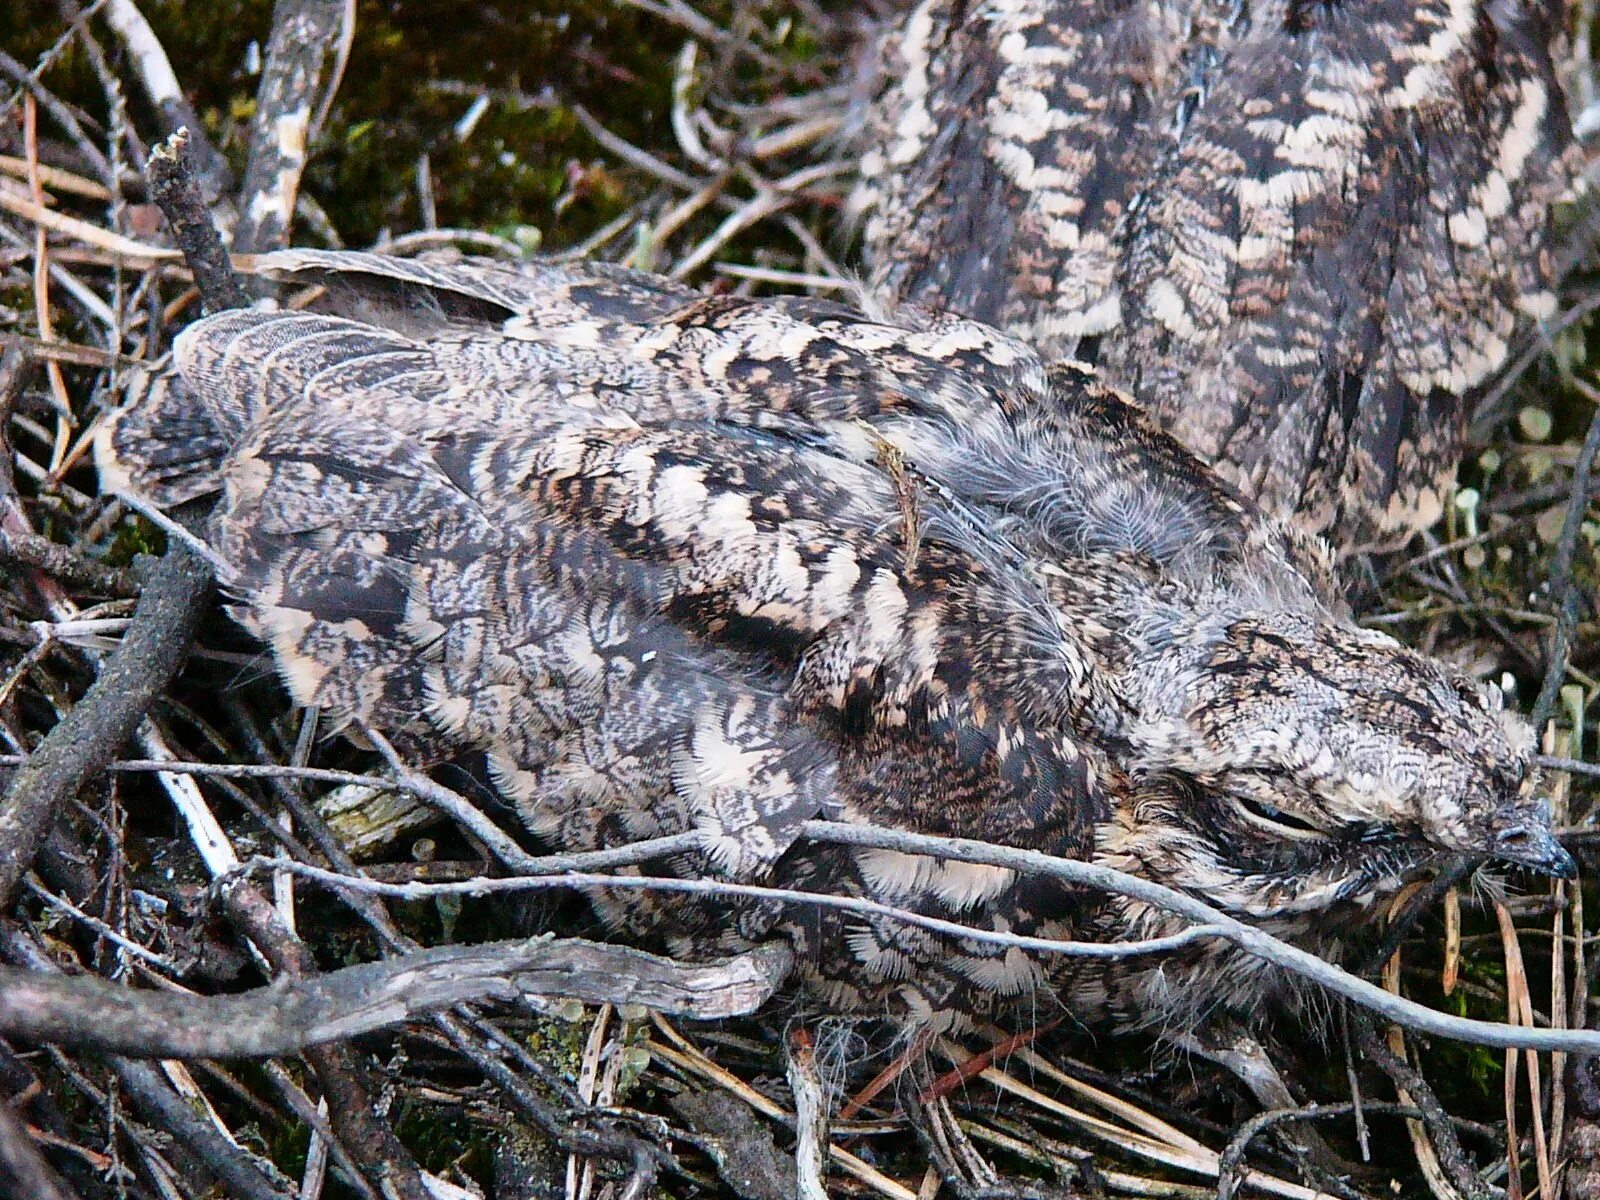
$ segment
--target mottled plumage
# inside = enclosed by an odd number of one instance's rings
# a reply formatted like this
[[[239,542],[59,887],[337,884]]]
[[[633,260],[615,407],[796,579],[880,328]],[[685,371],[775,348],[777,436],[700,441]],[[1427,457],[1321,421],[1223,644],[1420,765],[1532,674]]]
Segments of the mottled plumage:
[[[419,763],[481,755],[491,781],[541,837],[576,850],[699,828],[709,848],[669,867],[861,896],[994,929],[1109,940],[1167,931],[1162,913],[990,868],[794,842],[799,822],[816,815],[970,837],[1102,861],[1184,889],[1303,942],[1320,946],[1444,850],[1568,870],[1535,790],[1529,731],[1480,686],[1346,619],[1314,542],[1262,514],[1083,368],[1047,368],[1023,343],[978,324],[904,305],[891,323],[825,301],[719,298],[607,267],[418,262],[368,255],[292,251],[261,260],[266,274],[327,289],[316,311],[230,311],[195,324],[100,436],[104,484],[163,506],[215,496],[205,528],[241,620],[270,647],[294,700],[387,732]],[[595,900],[618,929],[697,956],[787,937],[820,1004],[939,1020],[1061,1000],[1080,1018],[1160,1025],[1215,1006],[1253,1012],[1265,986],[1262,967],[1214,945],[1111,967],[942,938],[888,919],[614,891]]]
[[[1533,0],[1272,0],[1264,4],[1185,0],[1132,4],[1102,0],[924,0],[893,31],[885,48],[884,93],[872,111],[858,197],[875,284],[886,293],[993,323],[1032,343],[1046,357],[1088,357],[1190,448],[1273,512],[1291,512],[1347,550],[1390,544],[1439,516],[1472,403],[1504,359],[1517,321],[1551,315],[1550,206],[1571,175],[1570,124],[1549,55],[1560,8]]]

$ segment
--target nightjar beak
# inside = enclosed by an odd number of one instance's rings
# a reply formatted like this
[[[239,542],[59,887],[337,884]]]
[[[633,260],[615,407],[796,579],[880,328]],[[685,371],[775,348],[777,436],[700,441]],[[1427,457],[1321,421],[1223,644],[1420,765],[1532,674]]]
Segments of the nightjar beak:
[[[1523,809],[1505,814],[1497,822],[1489,853],[1503,862],[1557,878],[1570,879],[1577,877],[1577,864],[1570,854],[1557,840],[1546,824],[1542,813],[1534,813]]]

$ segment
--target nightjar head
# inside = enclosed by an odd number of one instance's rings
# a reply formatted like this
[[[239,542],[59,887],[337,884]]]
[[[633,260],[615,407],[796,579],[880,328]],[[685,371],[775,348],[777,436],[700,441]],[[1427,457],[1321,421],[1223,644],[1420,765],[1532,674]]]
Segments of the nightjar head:
[[[1371,901],[1446,854],[1504,862],[1558,877],[1572,877],[1576,864],[1551,833],[1547,807],[1539,793],[1532,732],[1520,717],[1504,709],[1499,693],[1374,632],[1319,615],[1277,611],[1210,615],[1164,634],[1163,667],[1146,673],[1140,683],[1143,711],[1133,738],[1150,798],[1139,820],[1165,829],[1174,846],[1164,873],[1192,871],[1217,893],[1260,915],[1309,910],[1338,901]]]

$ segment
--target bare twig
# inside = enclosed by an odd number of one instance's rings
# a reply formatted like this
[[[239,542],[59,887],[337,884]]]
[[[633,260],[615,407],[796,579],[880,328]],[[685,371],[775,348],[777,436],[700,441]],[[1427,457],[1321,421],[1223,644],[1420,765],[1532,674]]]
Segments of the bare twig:
[[[190,151],[194,158],[202,195],[210,205],[223,201],[232,187],[232,173],[226,160],[204,134],[201,122],[186,98],[165,49],[133,0],[107,0],[103,8],[105,19],[127,49],[145,92],[162,116],[166,131],[169,135],[183,128],[190,131]]]
[[[176,549],[153,566],[130,627],[117,651],[109,656],[98,680],[74,709],[44,739],[12,778],[0,807],[0,902],[9,897],[40,846],[58,809],[113,758],[118,747],[133,733],[154,698],[176,673],[185,654],[211,582],[210,574],[199,561]]]
[[[238,1146],[232,1143],[211,1124],[197,1115],[153,1066],[123,1057],[111,1056],[110,1063],[120,1083],[147,1120],[162,1127],[194,1153],[230,1195],[245,1200],[289,1200],[286,1190],[279,1189]],[[17,973],[36,980],[60,980],[60,969],[37,946],[15,931],[4,936],[5,954],[26,969],[6,968],[7,974]]]
[[[941,838],[870,826],[809,820],[802,831],[806,838],[827,843],[888,849],[1042,874],[1106,892],[1139,899],[1197,923],[1191,928],[1168,937],[1128,943],[1068,942],[970,927],[858,898],[701,879],[598,875],[578,872],[557,876],[529,876],[436,883],[387,883],[351,877],[283,859],[254,860],[252,867],[287,871],[327,885],[368,894],[411,898],[447,894],[480,894],[586,887],[656,890],[708,896],[728,896],[864,912],[900,920],[949,935],[1043,952],[1109,959],[1169,950],[1198,938],[1219,937],[1272,964],[1315,983],[1399,1025],[1449,1039],[1499,1048],[1593,1052],[1600,1050],[1600,1032],[1524,1027],[1452,1016],[1395,995],[1186,894],[1105,866],[966,839]]]
[[[1597,406],[1575,467],[1571,493],[1558,541],[1550,579],[1558,601],[1556,626],[1551,636],[1546,673],[1532,711],[1532,723],[1537,730],[1549,719],[1567,669],[1567,659],[1579,615],[1581,596],[1574,575],[1574,564],[1583,517],[1587,507],[1589,482],[1600,447],[1600,392],[1580,379],[1574,379],[1574,384]]]
[[[30,71],[5,51],[0,49],[0,73],[9,76],[20,84],[17,96],[30,96],[72,140],[79,151],[95,168],[108,189],[115,189],[115,180],[109,160],[88,135],[70,108],[40,82],[37,70]],[[0,104],[0,114],[9,109],[15,97]]]
[[[178,252],[132,239],[63,213],[59,213],[29,199],[0,188],[0,208],[32,222],[42,229],[72,237],[104,251],[116,261],[135,269],[143,269],[177,260]],[[70,349],[64,345],[56,348],[62,351]]]
[[[1537,755],[1534,760],[1542,768],[1591,777],[1600,777],[1600,763],[1591,763],[1571,758],[1551,755]],[[1568,830],[1562,832],[1563,836],[1581,840],[1592,840],[1586,835],[1591,835],[1596,831],[1588,830]]]
[[[194,182],[192,169],[187,160],[187,131],[180,129],[153,152],[146,168],[152,193],[166,218],[175,239],[193,273],[206,310],[213,313],[227,309],[245,307],[248,301]]]
[[[71,1194],[34,1145],[26,1127],[0,1097],[0,1188],[5,1194],[37,1200],[71,1200]]]
[[[484,1039],[457,1017],[441,1014],[434,1020],[454,1046],[533,1118],[539,1126],[569,1152],[589,1157],[602,1156],[629,1164],[630,1178],[620,1200],[644,1200],[655,1193],[654,1184],[659,1167],[674,1164],[670,1156],[661,1148],[613,1127],[586,1128],[560,1115],[535,1092],[524,1079],[484,1047]],[[515,1040],[500,1038],[495,1041],[501,1053],[511,1053],[526,1065],[526,1052],[515,1046]]]
[[[33,277],[35,316],[41,342],[51,343],[55,341],[49,296],[49,260],[47,239],[43,227],[35,229]],[[36,119],[36,106],[33,96],[24,97],[24,133],[25,157],[29,170],[29,183],[32,202],[42,208],[44,204],[43,188],[37,172],[38,158]],[[46,368],[58,417],[58,436],[52,463],[52,470],[59,461],[62,445],[60,436],[73,420],[72,406],[60,364],[47,360]]]
[[[1389,1077],[1402,1101],[1417,1107],[1419,1115],[1408,1120],[1414,1143],[1426,1133],[1431,1139],[1432,1155],[1422,1165],[1431,1183],[1440,1183],[1435,1191],[1454,1191],[1473,1200],[1488,1200],[1489,1188],[1476,1173],[1461,1146],[1454,1127],[1426,1079],[1392,1048],[1365,1013],[1351,1012],[1350,1023],[1364,1057]]]
[[[797,1182],[795,1194],[798,1200],[828,1200],[823,1178],[828,1146],[828,1107],[825,1087],[817,1065],[814,1041],[808,1029],[800,1028],[792,1032],[788,1039],[787,1072],[791,1093],[794,1097],[797,1140],[795,1151]]]
[[[356,1053],[343,1043],[333,1042],[308,1047],[303,1054],[315,1072],[329,1103],[330,1119],[353,1160],[361,1164],[368,1180],[380,1194],[400,1200],[429,1200],[430,1194],[419,1166],[377,1108]],[[223,903],[230,920],[287,980],[305,980],[319,973],[310,952],[282,922],[271,902],[253,887],[241,882],[222,890]]]
[[[118,1079],[133,1098],[144,1119],[171,1133],[196,1154],[215,1177],[226,1195],[243,1200],[292,1200],[287,1186],[279,1188],[254,1164],[240,1147],[222,1134],[213,1124],[196,1113],[189,1101],[175,1090],[157,1068],[147,1063],[119,1057],[113,1060]]]
[[[803,836],[814,841],[892,850],[1040,874],[1143,901],[1198,923],[1216,926],[1219,936],[1266,962],[1307,979],[1392,1022],[1417,1031],[1457,1041],[1494,1047],[1593,1053],[1600,1049],[1600,1037],[1573,1030],[1519,1028],[1501,1023],[1457,1018],[1396,996],[1313,955],[1226,914],[1188,894],[1101,865],[1058,858],[1033,851],[997,846],[969,839],[941,838],[867,826],[812,820],[803,825]]]
[[[1313,1103],[1302,1108],[1272,1110],[1258,1114],[1242,1123],[1229,1141],[1220,1158],[1216,1194],[1218,1200],[1231,1200],[1241,1184],[1244,1157],[1251,1143],[1268,1130],[1287,1124],[1357,1115],[1358,1107],[1352,1102],[1322,1105]],[[1415,1118],[1421,1114],[1415,1107],[1403,1104],[1366,1102],[1360,1109],[1366,1113]]]
[[[93,977],[65,978],[0,966],[0,1033],[23,1041],[77,1046],[139,1058],[212,1058],[280,1056],[398,1024],[427,1012],[484,999],[514,1000],[528,994],[598,1003],[639,1004],[694,1019],[718,1019],[752,1012],[770,997],[789,969],[790,955],[778,947],[765,947],[720,963],[687,966],[637,950],[572,939],[535,938],[483,944],[439,947],[233,995],[203,996],[136,990]]]
[[[477,837],[505,864],[517,870],[525,870],[534,857],[526,852],[464,797],[409,767],[390,742],[379,731],[363,725],[362,732],[381,753],[397,777],[411,793],[455,820]]]
[[[139,591],[137,583],[130,572],[110,566],[88,557],[70,546],[61,544],[35,534],[20,533],[12,534],[0,529],[0,563],[12,563],[37,568],[62,581],[90,592],[117,597],[135,598]]]
[[[1168,936],[1128,942],[1093,942],[1058,940],[970,926],[859,897],[726,882],[713,879],[604,875],[575,871],[558,875],[526,875],[441,882],[391,883],[352,877],[288,859],[257,859],[245,865],[247,869],[282,871],[343,891],[408,899],[454,895],[481,895],[596,887],[662,891],[704,896],[734,897],[816,907],[885,917],[949,936],[1027,950],[1096,959],[1120,959],[1165,953],[1220,934],[1219,928],[1200,924]]]
[[[782,211],[798,201],[806,189],[826,180],[847,174],[849,167],[845,162],[836,160],[805,167],[776,182],[757,181],[758,190],[756,196],[740,205],[709,235],[672,268],[670,278],[682,279],[708,264],[732,238],[759,221]]]

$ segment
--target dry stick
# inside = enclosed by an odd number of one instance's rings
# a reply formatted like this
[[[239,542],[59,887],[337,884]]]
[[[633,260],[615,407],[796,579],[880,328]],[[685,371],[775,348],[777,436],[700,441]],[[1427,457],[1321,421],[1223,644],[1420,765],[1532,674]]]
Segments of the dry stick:
[[[739,898],[823,908],[891,919],[936,933],[994,945],[1093,959],[1120,959],[1166,953],[1222,933],[1215,927],[1198,924],[1170,935],[1128,942],[1068,941],[969,926],[865,898],[699,878],[603,875],[576,871],[555,875],[525,875],[443,882],[389,883],[349,876],[286,858],[255,858],[243,866],[253,870],[279,871],[353,893],[413,900],[441,896],[478,896],[498,893],[600,887],[673,892],[691,895]]]
[[[545,1101],[500,1059],[502,1054],[510,1054],[560,1096],[563,1083],[522,1052],[516,1041],[461,1007],[466,1020],[439,1011],[432,1021],[468,1060],[512,1099],[552,1140],[573,1153],[610,1158],[630,1165],[629,1194],[650,1195],[659,1166],[676,1164],[654,1146],[605,1122],[587,1128]],[[307,768],[254,768],[252,774],[267,774],[336,869],[354,875],[360,873],[354,862],[328,830],[316,812],[298,801],[293,787],[285,786]],[[373,897],[347,895],[347,900],[393,950],[403,955],[418,950],[417,944],[396,929],[383,906]],[[660,845],[676,839],[654,839],[662,853],[691,851],[698,840],[691,834],[670,852]],[[340,1157],[349,1158],[337,1137],[330,1144]],[[251,734],[251,744],[263,756],[266,748]],[[491,1052],[491,1042],[500,1052]],[[574,1098],[564,1097],[570,1106]]]
[[[1099,866],[979,842],[935,838],[895,831],[809,822],[805,834],[817,840],[874,846],[1050,874],[1076,882],[1145,900],[1200,922],[1219,925],[1219,935],[1279,966],[1304,975],[1398,1023],[1446,1037],[1504,1048],[1509,1046],[1587,1051],[1600,1050],[1600,1035],[1577,1039],[1568,1031],[1525,1030],[1490,1022],[1465,1021],[1401,1000],[1259,930],[1228,917],[1181,893]],[[580,855],[528,856],[526,866],[542,871],[582,869],[593,870],[694,848],[692,839],[682,836]],[[386,786],[386,781],[354,773],[266,766],[233,766],[132,761],[117,764],[119,769],[171,771],[245,776],[279,774],[328,782]],[[441,784],[418,790],[414,777],[389,786],[435,798]],[[506,886],[508,881],[486,881],[480,888],[486,891]]]
[[[329,1106],[330,1120],[354,1161],[360,1163],[378,1193],[394,1200],[432,1200],[420,1167],[380,1113],[354,1051],[339,1041],[308,1047],[303,1053],[316,1075]],[[223,903],[231,922],[248,937],[280,975],[291,981],[310,979],[319,973],[309,950],[284,926],[271,902],[254,888],[240,885],[223,890]]]
[[[181,128],[154,150],[146,168],[150,189],[191,269],[205,309],[209,313],[247,306],[248,300],[195,185],[187,149],[188,131]]]
[[[1388,930],[1379,943],[1356,968],[1356,975],[1368,976],[1392,960],[1422,915],[1437,904],[1475,868],[1472,860],[1464,856],[1458,856],[1443,863],[1433,878],[1417,888],[1403,908],[1390,922]],[[1404,1086],[1389,1072],[1399,1091],[1416,1103],[1420,1116],[1416,1119],[1432,1140],[1432,1157],[1453,1180],[1457,1190],[1472,1196],[1474,1176],[1454,1130],[1427,1079],[1414,1070]],[[1365,1044],[1380,1044],[1370,1022],[1361,1014],[1354,1024]],[[1415,1137],[1420,1135],[1414,1122],[1408,1129]],[[1354,1109],[1359,1123],[1362,1109],[1359,1105]],[[1425,1176],[1431,1167],[1424,1167]],[[1418,1154],[1430,1153],[1425,1149]]]
[[[329,77],[308,130],[308,141],[315,141],[323,131],[338,91],[343,81],[354,45],[358,7],[357,0],[339,0],[340,9],[338,36],[332,51],[332,62],[329,72]]]
[[[574,1126],[523,1084],[504,1064],[480,1049],[484,1038],[449,1015],[437,1014],[433,1020],[481,1070],[505,1090],[558,1144],[578,1154],[608,1157],[630,1163],[635,1177],[648,1183],[656,1169],[648,1145],[624,1133],[607,1128],[585,1129]],[[265,765],[180,764],[157,759],[120,763],[118,769],[258,778],[292,778],[405,790],[407,782],[394,783],[380,778],[335,771]],[[590,853],[545,856],[528,860],[528,866],[540,871],[598,870],[693,851],[703,844],[699,835],[693,833],[660,838]],[[388,923],[385,912],[374,905],[357,907],[384,939],[403,953],[416,948]],[[355,864],[336,845],[323,847],[339,870],[354,874]],[[502,1034],[490,1034],[504,1052],[515,1053],[518,1048]],[[348,1105],[334,1112],[334,1124],[352,1119]],[[369,1145],[379,1136],[370,1131],[354,1140]],[[363,894],[346,888],[346,898],[361,899]],[[343,1145],[335,1143],[336,1154],[348,1158]],[[15,760],[13,756],[0,756],[0,766]],[[546,1084],[559,1089],[559,1080],[544,1079]],[[537,1071],[536,1065],[523,1059],[522,1066]],[[303,821],[313,814],[300,813]]]
[[[1552,714],[1567,671],[1570,646],[1578,622],[1580,598],[1574,568],[1580,528],[1588,503],[1591,477],[1600,445],[1600,394],[1578,379],[1575,383],[1597,407],[1577,460],[1563,524],[1558,538],[1551,580],[1561,596],[1556,625],[1551,637],[1546,673],[1534,706],[1532,721],[1536,730],[1541,730]],[[1600,768],[1573,760],[1540,756],[1540,764],[1573,774],[1600,776]],[[1564,1065],[1553,1065],[1558,1104],[1563,1095],[1561,1076]],[[1573,1079],[1584,1076],[1588,1064],[1580,1059],[1572,1064]],[[1559,1119],[1555,1128],[1557,1153],[1564,1149]],[[1537,1116],[1539,1099],[1536,1089],[1532,1101]],[[1575,926],[1581,953],[1582,926]],[[1540,1160],[1541,1184],[1546,1171],[1545,1161]],[[1552,949],[1558,963],[1561,954],[1559,944]]]
[[[1407,901],[1401,911],[1391,919],[1385,935],[1354,969],[1354,974],[1365,977],[1377,971],[1394,956],[1422,916],[1433,909],[1454,888],[1474,870],[1477,864],[1465,856],[1455,856],[1441,863],[1433,878],[1421,885]]]
[[[115,1086],[101,1087],[91,1080],[88,1074],[58,1049],[51,1047],[45,1059],[68,1085],[92,1105],[104,1113],[107,1132],[121,1135],[136,1148],[163,1196],[174,1196],[177,1192],[167,1184],[182,1173],[173,1164],[182,1160],[173,1152],[175,1139],[134,1119],[122,1099],[135,1093],[123,1082],[118,1091]],[[111,1168],[121,1174],[119,1154],[98,1155],[104,1162],[92,1162],[93,1166]],[[180,1146],[187,1158],[195,1158],[192,1147]],[[126,1200],[126,1189],[119,1193],[108,1193],[120,1200]],[[110,1084],[104,1072],[96,1072],[98,1076]]]
[[[1600,1035],[1558,1030],[1522,1029],[1503,1024],[1454,1018],[1394,996],[1340,969],[1179,892],[1101,866],[964,839],[945,839],[891,830],[814,821],[806,824],[804,835],[818,841],[876,847],[1041,873],[1146,901],[1200,923],[1218,926],[1215,934],[1280,967],[1306,977],[1398,1024],[1444,1037],[1501,1048],[1512,1047],[1592,1053],[1600,1050]],[[320,769],[163,762],[132,760],[115,764],[115,769],[250,777],[280,775],[331,783],[398,788],[424,798],[436,798],[437,783],[423,790],[412,777],[395,782],[367,775]],[[526,857],[525,866],[536,872],[604,869],[698,848],[695,834],[677,836],[581,854]],[[517,885],[515,880],[471,881],[461,890],[486,892]],[[358,890],[380,890],[367,881],[346,879],[324,872],[330,882]],[[400,885],[419,895],[431,884]],[[315,878],[316,872],[290,865]]]
[[[1540,767],[1588,777],[1600,777],[1600,763],[1590,763],[1566,757],[1541,754],[1535,756],[1534,760]],[[1591,835],[1596,831],[1585,829],[1560,831],[1563,839],[1585,840],[1585,835]]]
[[[1597,407],[1575,466],[1571,493],[1557,545],[1551,580],[1560,597],[1556,626],[1552,634],[1546,674],[1533,709],[1532,724],[1540,730],[1553,712],[1559,690],[1566,673],[1568,653],[1579,618],[1580,594],[1574,575],[1574,563],[1582,520],[1587,506],[1588,485],[1600,447],[1600,392],[1580,380],[1573,381]]]
[[[10,212],[48,231],[66,236],[104,253],[103,261],[141,270],[172,262],[180,256],[178,251],[150,245],[102,228],[87,221],[58,212],[5,190],[0,190],[0,211]],[[79,361],[87,353],[92,360],[82,365],[97,365],[104,360],[117,361],[103,351],[91,351],[61,343],[51,344],[46,352],[37,348],[45,343],[35,343],[35,357],[46,357],[59,361]],[[26,342],[33,341],[8,334],[8,341]],[[57,258],[67,258],[67,251],[62,251]]]
[[[536,1076],[569,1107],[579,1104],[575,1094],[565,1090],[565,1081],[527,1054],[515,1039],[462,1007],[463,1018],[441,1012],[434,1015],[433,1023],[471,1063],[500,1088],[556,1143],[575,1153],[612,1158],[630,1164],[633,1179],[628,1186],[645,1196],[653,1184],[659,1160],[670,1165],[672,1160],[638,1138],[604,1123],[587,1129],[531,1089],[500,1057],[508,1054]],[[362,873],[314,809],[307,806],[294,783],[298,769],[268,775],[269,781],[333,867],[354,876]],[[392,950],[403,955],[420,948],[396,928],[377,898],[346,895],[346,899]],[[254,756],[265,759],[270,754],[249,721],[239,721]],[[348,1164],[350,1158],[339,1139],[326,1127],[322,1131],[334,1153]],[[302,725],[302,739],[312,726]],[[683,850],[693,849],[693,837]]]
[[[0,1193],[35,1200],[71,1200],[71,1194],[34,1144],[26,1127],[7,1103],[0,1099]]]
[[[278,1189],[238,1146],[234,1145],[208,1121],[199,1117],[175,1091],[156,1067],[123,1057],[110,1055],[109,1064],[146,1121],[164,1130],[191,1151],[224,1187],[226,1194],[239,1200],[287,1200],[285,1193]],[[28,972],[44,978],[59,978],[60,968],[32,941],[15,931],[4,936],[5,955],[26,967]]]
[[[97,681],[67,716],[51,730],[15,774],[0,804],[0,906],[5,903],[43,844],[56,812],[112,760],[117,749],[136,729],[151,703],[177,672],[188,649],[204,601],[210,592],[211,575],[202,563],[180,550],[173,550],[151,568],[131,624],[117,650],[108,657]]]
[[[770,998],[791,966],[791,954],[780,946],[765,946],[719,963],[686,965],[629,948],[573,939],[533,938],[480,944],[444,946],[230,995],[206,996],[137,990],[91,976],[69,978],[0,966],[0,1035],[34,1043],[51,1043],[141,1058],[277,1057],[392,1026],[438,1009],[486,999],[515,1000],[526,994],[561,997],[587,1003],[637,1004],[692,1019],[720,1019],[750,1013]]]
[[[346,1150],[329,1120],[326,1100],[315,1103],[282,1064],[274,1060],[267,1060],[262,1066],[265,1077],[281,1097],[291,1114],[302,1122],[323,1144],[344,1175],[347,1184],[365,1200],[380,1200],[378,1194],[362,1173],[360,1166]]]
[[[387,1124],[379,1117],[356,1054],[343,1043],[328,1043],[306,1048],[303,1055],[318,1077],[333,1122],[353,1161],[360,1162],[376,1192],[403,1200],[425,1200],[429,1193],[420,1168]],[[314,960],[291,928],[284,923],[270,901],[251,886],[236,885],[222,890],[222,905],[230,921],[275,975],[292,980],[319,974]],[[164,779],[209,868],[216,876],[237,863],[237,857],[189,778],[181,780],[194,795]],[[154,730],[147,726],[145,741],[157,760],[168,757]]]
[[[814,820],[803,823],[802,836],[813,841],[904,852],[1043,875],[1143,901],[1197,923],[1216,926],[1218,936],[1266,962],[1303,977],[1392,1022],[1434,1036],[1501,1049],[1562,1050],[1592,1054],[1600,1051],[1600,1034],[1571,1030],[1519,1028],[1502,1023],[1454,1017],[1408,1001],[1182,892],[1102,865],[1058,858],[1046,854],[967,839],[935,837],[873,827]]]
[[[35,318],[41,340],[47,343],[55,342],[49,297],[49,260],[47,236],[40,226],[35,231],[33,254],[34,265],[33,282]],[[24,143],[31,199],[37,206],[44,207],[44,193],[38,174],[37,107],[32,95],[25,97],[24,114]],[[64,375],[58,362],[47,361],[46,366],[51,388],[51,395],[58,411],[58,431],[74,420]],[[60,442],[58,437],[56,456],[60,453]]]
[[[828,1200],[823,1180],[829,1141],[827,1095],[816,1060],[814,1039],[807,1028],[796,1028],[787,1039],[787,1076],[794,1102],[797,1139],[795,1150],[797,1177],[796,1200]]]
[[[1241,1123],[1220,1156],[1217,1189],[1218,1200],[1231,1200],[1242,1181],[1243,1160],[1250,1144],[1264,1132],[1285,1124],[1334,1118],[1356,1114],[1357,1106],[1351,1102],[1324,1105],[1312,1104],[1296,1109],[1277,1109],[1258,1114]],[[1365,1112],[1416,1119],[1421,1114],[1414,1106],[1385,1102],[1367,1102],[1360,1107]]]
[[[12,535],[32,534],[32,529],[17,491],[13,465],[14,461],[28,461],[14,454],[8,434],[15,402],[27,381],[28,356],[8,338],[0,342],[0,529]],[[55,581],[37,571],[31,572],[34,588],[53,615],[64,605],[64,597]]]
[[[480,895],[511,891],[598,887],[732,897],[810,905],[883,916],[954,936],[990,943],[1083,957],[1117,958],[1170,950],[1202,936],[1220,938],[1273,965],[1310,980],[1396,1024],[1443,1038],[1498,1048],[1600,1052],[1600,1032],[1520,1027],[1503,1023],[1454,1017],[1392,994],[1340,968],[1176,890],[1104,866],[967,839],[942,838],[877,827],[812,820],[805,823],[802,836],[819,842],[894,850],[1045,875],[1102,891],[1141,900],[1196,922],[1191,928],[1165,937],[1127,943],[1059,941],[961,925],[860,898],[694,878],[602,875],[576,872],[561,875],[488,878],[442,883],[385,883],[348,876],[284,859],[254,859],[249,867],[288,872],[341,889],[413,899],[441,895]]]
[[[243,1152],[209,1120],[199,1115],[186,1098],[173,1088],[158,1068],[150,1064],[119,1056],[112,1061],[119,1081],[131,1095],[146,1122],[181,1141],[200,1158],[216,1177],[225,1195],[242,1200],[290,1200],[289,1193],[272,1185],[265,1175],[246,1159]]]
[[[77,38],[84,24],[101,6],[106,0],[95,0],[87,9],[73,18],[67,27],[45,51],[36,58],[34,67],[29,75],[32,80],[36,81],[52,68],[60,57]],[[25,87],[0,100],[0,120],[7,119],[16,105],[21,101]]]
[[[93,166],[109,189],[115,190],[115,182],[110,162],[84,130],[70,108],[40,82],[36,72],[28,70],[4,50],[0,50],[0,73],[17,80],[20,85],[18,92],[0,106],[0,113],[5,112],[15,100],[26,94],[32,96],[36,102],[71,139],[78,150]]]
[[[454,1017],[441,1015],[434,1020],[458,1051],[514,1100],[555,1142],[570,1153],[591,1157],[605,1157],[630,1163],[630,1177],[620,1200],[642,1200],[655,1194],[654,1186],[659,1166],[677,1166],[669,1153],[660,1147],[611,1127],[584,1129],[570,1121],[564,1128],[557,1128],[558,1120],[551,1105],[544,1101],[519,1074],[494,1055],[482,1052],[482,1039],[462,1021]],[[499,1049],[516,1057],[526,1065],[529,1057],[513,1039],[496,1038]]]
[[[1454,1125],[1421,1073],[1392,1051],[1386,1039],[1380,1035],[1367,1013],[1351,1012],[1350,1022],[1363,1055],[1387,1075],[1398,1091],[1404,1093],[1420,1112],[1418,1119],[1427,1127],[1439,1164],[1449,1176],[1456,1189],[1471,1200],[1487,1200],[1490,1190],[1474,1169],[1461,1145]],[[1363,1104],[1364,1111],[1371,1105]]]
[[[10,533],[0,528],[0,564],[18,564],[39,569],[51,576],[88,592],[119,598],[136,598],[140,589],[133,572],[109,566],[71,547],[32,533]]]
[[[404,792],[425,801],[440,798],[441,791],[457,803],[440,811],[453,816],[452,809],[466,803],[462,797],[414,771],[399,779],[329,769],[265,764],[217,764],[144,759],[114,761],[108,768],[116,772],[206,776],[225,778],[290,779]],[[705,849],[704,835],[688,832],[634,842],[595,851],[532,856],[518,850],[515,866],[531,876],[571,871],[596,871]],[[0,768],[19,765],[27,760],[17,755],[0,754]],[[333,875],[333,880],[346,883],[345,876]],[[277,860],[261,860],[276,868]],[[466,826],[476,832],[473,822]]]
[[[212,204],[220,200],[232,189],[232,174],[227,161],[204,134],[199,118],[187,100],[164,48],[144,16],[131,0],[107,0],[103,9],[104,16],[127,50],[146,94],[161,114],[166,130],[170,134],[188,128],[195,173],[205,199]]]
[[[307,142],[325,64],[340,39],[346,7],[344,0],[276,0],[264,72],[258,91],[234,247],[239,254],[280,248],[287,244],[288,232],[307,155]]]
[[[393,745],[377,730],[362,722],[360,727],[363,734],[377,748],[408,792],[451,817],[481,841],[505,864],[517,870],[525,870],[534,857],[528,854],[511,838],[463,796],[408,766]]]

